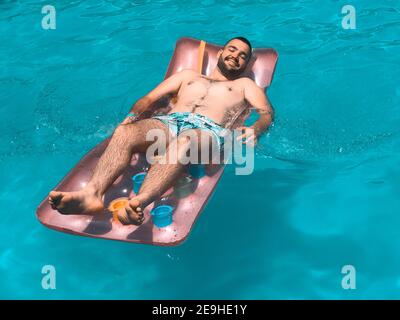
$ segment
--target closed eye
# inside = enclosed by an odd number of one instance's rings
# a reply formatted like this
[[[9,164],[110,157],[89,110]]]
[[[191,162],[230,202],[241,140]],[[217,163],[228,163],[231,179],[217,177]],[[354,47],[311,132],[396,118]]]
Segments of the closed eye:
[[[238,50],[239,49],[234,46],[229,46],[228,49],[230,52],[234,52]],[[247,57],[246,53],[242,52],[241,52],[239,56],[241,59],[246,60],[247,58]]]

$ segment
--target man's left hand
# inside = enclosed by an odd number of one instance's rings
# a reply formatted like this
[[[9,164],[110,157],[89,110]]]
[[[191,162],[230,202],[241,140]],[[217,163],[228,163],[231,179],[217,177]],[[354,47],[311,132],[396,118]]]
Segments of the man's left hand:
[[[242,141],[243,144],[248,144],[252,146],[255,146],[257,143],[257,136],[253,127],[249,127],[241,126],[243,127],[239,127],[235,130],[241,130],[242,132],[242,134],[237,137],[237,141],[243,140]]]

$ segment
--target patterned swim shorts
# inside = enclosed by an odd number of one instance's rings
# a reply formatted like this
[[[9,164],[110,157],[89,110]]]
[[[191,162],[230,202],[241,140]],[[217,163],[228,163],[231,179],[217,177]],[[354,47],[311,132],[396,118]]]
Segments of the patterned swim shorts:
[[[205,116],[199,114],[188,112],[177,112],[166,115],[156,116],[151,118],[156,119],[161,121],[168,126],[172,133],[177,136],[182,132],[186,130],[195,129],[207,130],[212,133],[215,137],[219,148],[221,151],[224,143],[224,135],[226,134],[227,130],[209,118]]]

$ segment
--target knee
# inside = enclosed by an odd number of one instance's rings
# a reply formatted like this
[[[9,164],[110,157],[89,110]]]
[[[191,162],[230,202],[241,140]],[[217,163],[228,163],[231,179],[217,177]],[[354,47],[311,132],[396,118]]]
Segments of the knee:
[[[112,137],[112,141],[115,143],[121,144],[126,146],[130,148],[135,142],[136,141],[135,136],[138,136],[138,129],[132,124],[128,124],[130,125],[119,125],[115,130]]]
[[[127,137],[133,135],[137,132],[137,129],[135,125],[133,124],[121,124],[115,129],[114,134],[115,135],[119,137]]]
[[[181,136],[176,137],[173,141],[170,142],[168,146],[167,153],[172,154],[177,154],[178,158],[182,157],[187,152],[191,145],[190,137],[181,135],[183,136]]]
[[[179,153],[185,153],[190,149],[196,148],[197,146],[197,139],[191,135],[181,135],[176,138],[176,144],[178,152]]]
[[[186,146],[190,144],[192,140],[190,136],[186,135],[181,135],[176,138],[176,142],[178,146]]]
[[[200,141],[201,133],[199,130],[191,129],[190,130],[186,130],[180,134],[177,138],[178,145],[186,146],[191,144],[194,145],[198,144]]]

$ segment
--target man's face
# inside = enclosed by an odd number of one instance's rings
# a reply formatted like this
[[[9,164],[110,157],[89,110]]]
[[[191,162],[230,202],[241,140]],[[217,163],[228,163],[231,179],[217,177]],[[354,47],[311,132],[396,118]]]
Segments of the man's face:
[[[218,67],[223,74],[229,79],[236,78],[243,72],[246,67],[250,57],[250,50],[249,46],[245,43],[238,39],[235,39],[231,41],[220,51],[220,55],[218,61]]]

